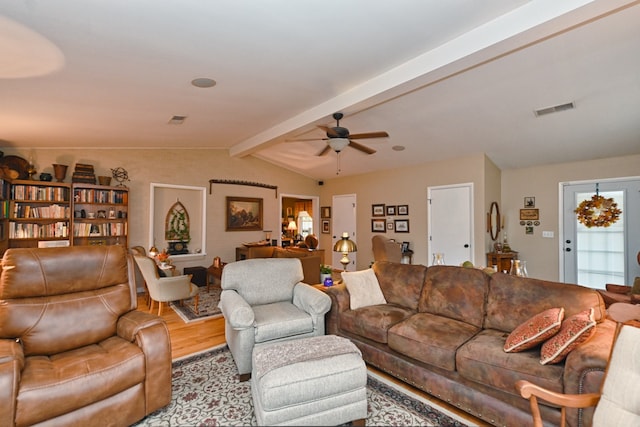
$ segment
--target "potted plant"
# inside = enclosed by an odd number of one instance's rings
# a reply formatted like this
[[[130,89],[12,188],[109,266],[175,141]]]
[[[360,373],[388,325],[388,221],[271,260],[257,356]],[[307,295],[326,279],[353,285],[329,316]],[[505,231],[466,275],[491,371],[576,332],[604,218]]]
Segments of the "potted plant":
[[[320,283],[323,284],[326,278],[330,278],[332,274],[332,267],[329,265],[321,264],[320,267]]]

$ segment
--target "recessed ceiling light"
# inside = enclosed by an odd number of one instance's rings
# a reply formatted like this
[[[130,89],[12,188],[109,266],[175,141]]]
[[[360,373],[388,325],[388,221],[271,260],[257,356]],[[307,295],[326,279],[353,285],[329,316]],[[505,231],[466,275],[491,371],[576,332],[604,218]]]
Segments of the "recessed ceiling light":
[[[208,78],[197,78],[193,80],[192,79],[191,83],[193,86],[201,88],[208,88],[212,87],[216,85],[216,81],[212,79]]]
[[[393,147],[392,145],[392,149],[395,151],[401,151],[405,150],[405,146],[398,145],[394,145]]]

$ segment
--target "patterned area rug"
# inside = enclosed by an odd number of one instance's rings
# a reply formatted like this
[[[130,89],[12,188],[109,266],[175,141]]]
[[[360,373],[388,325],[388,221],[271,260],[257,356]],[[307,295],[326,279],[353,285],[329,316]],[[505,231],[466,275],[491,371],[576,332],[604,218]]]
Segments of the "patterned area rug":
[[[241,426],[256,425],[251,396],[251,381],[238,382],[236,366],[228,349],[225,345],[219,348],[173,362],[172,401],[168,406],[149,415],[134,426],[205,426],[234,425]],[[459,427],[466,426],[465,422],[443,409],[434,407],[434,403],[423,401],[419,396],[407,394],[377,375],[369,372],[367,386],[368,408],[367,425],[410,426],[448,426]]]
[[[219,286],[211,285],[207,293],[206,286],[200,287],[199,294],[198,314],[196,314],[195,305],[195,298],[191,298],[183,301],[182,304],[179,302],[171,302],[170,306],[182,319],[186,323],[222,316],[221,312],[218,306],[220,299],[221,290]]]

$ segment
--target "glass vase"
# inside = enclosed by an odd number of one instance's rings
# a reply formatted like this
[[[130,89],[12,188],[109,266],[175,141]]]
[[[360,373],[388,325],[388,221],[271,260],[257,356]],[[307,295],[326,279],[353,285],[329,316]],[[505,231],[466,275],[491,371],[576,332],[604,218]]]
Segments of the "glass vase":
[[[513,275],[521,277],[526,277],[528,276],[526,268],[526,261],[515,259],[516,260],[511,260],[511,263],[510,274]]]
[[[433,253],[433,258],[432,265],[445,265],[444,254],[445,253]]]

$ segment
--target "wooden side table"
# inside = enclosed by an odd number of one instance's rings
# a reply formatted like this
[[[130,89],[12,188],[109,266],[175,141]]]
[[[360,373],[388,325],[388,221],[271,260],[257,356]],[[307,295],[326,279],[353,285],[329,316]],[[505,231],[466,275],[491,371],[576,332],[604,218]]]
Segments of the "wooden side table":
[[[513,251],[511,252],[500,252],[502,253],[493,252],[487,253],[487,266],[490,267],[497,266],[498,272],[509,272],[511,267],[511,260],[518,259],[518,252]]]
[[[222,262],[218,267],[212,265],[207,269],[206,280],[207,292],[209,292],[209,285],[210,287],[212,277],[221,280],[223,268],[227,263]]]

